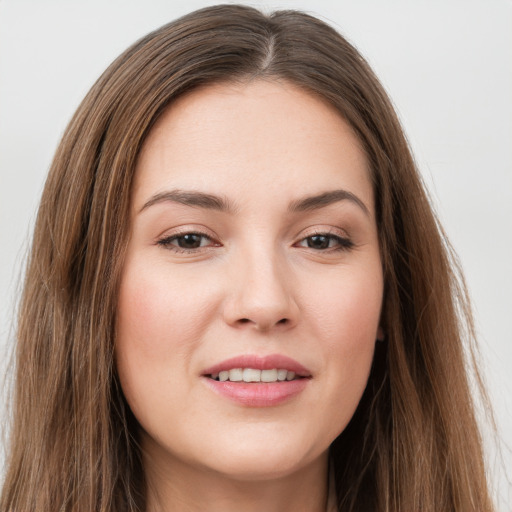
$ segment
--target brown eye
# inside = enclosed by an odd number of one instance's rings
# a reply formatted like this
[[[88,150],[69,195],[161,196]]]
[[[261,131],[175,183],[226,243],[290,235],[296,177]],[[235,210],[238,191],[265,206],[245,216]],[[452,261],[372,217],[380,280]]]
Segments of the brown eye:
[[[216,245],[209,236],[201,233],[195,233],[186,233],[175,235],[161,239],[157,243],[167,249],[179,252],[195,251],[209,246]]]
[[[353,247],[354,245],[350,239],[327,233],[319,233],[307,237],[301,240],[298,245],[307,248],[319,251],[326,251],[347,250]]]
[[[330,244],[332,237],[327,236],[323,235],[316,235],[307,238],[307,245],[309,248],[318,249],[326,249],[330,247]]]
[[[205,238],[203,235],[195,234],[184,234],[186,235],[179,236],[174,239],[178,247],[185,249],[195,249],[201,247],[202,243],[202,239]]]

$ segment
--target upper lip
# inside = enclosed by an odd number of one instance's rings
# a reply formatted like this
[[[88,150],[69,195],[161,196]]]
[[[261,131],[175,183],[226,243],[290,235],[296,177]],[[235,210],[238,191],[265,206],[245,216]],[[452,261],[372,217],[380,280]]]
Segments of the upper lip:
[[[208,368],[203,371],[203,375],[209,375],[236,368],[247,368],[264,370],[273,369],[285,369],[289,371],[293,371],[296,375],[303,377],[310,377],[311,373],[308,369],[293,359],[287,356],[279,354],[273,354],[262,356],[258,355],[246,354],[227,359]]]

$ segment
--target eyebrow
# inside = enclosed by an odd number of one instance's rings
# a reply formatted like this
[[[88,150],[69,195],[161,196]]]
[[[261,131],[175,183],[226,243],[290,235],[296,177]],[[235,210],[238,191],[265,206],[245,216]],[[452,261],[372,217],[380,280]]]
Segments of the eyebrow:
[[[229,213],[236,213],[237,207],[225,197],[215,195],[197,191],[186,191],[177,189],[171,191],[161,192],[154,195],[144,204],[139,213],[156,204],[167,202],[173,202],[189,206]],[[348,200],[361,208],[366,215],[370,216],[370,212],[362,200],[354,194],[344,189],[338,189],[325,192],[312,196],[308,196],[291,202],[288,208],[291,213],[311,211],[323,208],[335,203]]]
[[[362,200],[353,193],[343,189],[337,189],[335,190],[329,191],[312,196],[308,196],[294,201],[290,204],[289,209],[292,212],[302,212],[316,210],[330,205],[334,203],[347,200],[353,203],[362,209],[366,215],[370,216],[370,211]]]
[[[155,194],[146,202],[140,210],[139,213],[152,206],[164,202],[173,202],[189,206],[229,213],[235,213],[237,209],[227,198],[197,191],[172,190]]]

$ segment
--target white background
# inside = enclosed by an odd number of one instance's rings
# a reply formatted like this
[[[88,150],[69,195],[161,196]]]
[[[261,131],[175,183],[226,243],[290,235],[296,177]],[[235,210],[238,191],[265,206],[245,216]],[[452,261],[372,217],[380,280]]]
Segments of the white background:
[[[512,493],[504,481],[506,473],[512,475],[512,420],[512,0],[385,0],[292,0],[271,2],[244,2],[264,9],[293,8],[307,10],[334,25],[368,58],[394,101],[440,217],[462,261],[473,300],[481,343],[481,363],[486,375],[502,438],[503,467],[492,449],[488,449],[492,467],[496,467],[495,481],[501,481],[502,504],[499,511],[512,510]],[[0,359],[5,362],[12,343],[13,300],[19,292],[20,268],[28,247],[37,204],[53,153],[69,118],[95,79],[119,53],[143,34],[191,10],[219,2],[155,0],[0,0]]]

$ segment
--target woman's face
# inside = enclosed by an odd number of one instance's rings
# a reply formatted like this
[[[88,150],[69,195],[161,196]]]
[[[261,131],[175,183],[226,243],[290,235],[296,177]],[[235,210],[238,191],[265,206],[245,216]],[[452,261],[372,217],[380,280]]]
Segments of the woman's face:
[[[328,104],[285,82],[255,81],[245,85],[216,85],[194,91],[175,102],[152,129],[139,158],[133,192],[130,239],[120,287],[116,349],[117,365],[124,395],[142,428],[142,443],[154,464],[167,468],[205,469],[242,480],[269,478],[288,474],[325,458],[329,446],[351,419],[367,382],[379,327],[383,282],[371,184],[365,155],[347,123]]]

